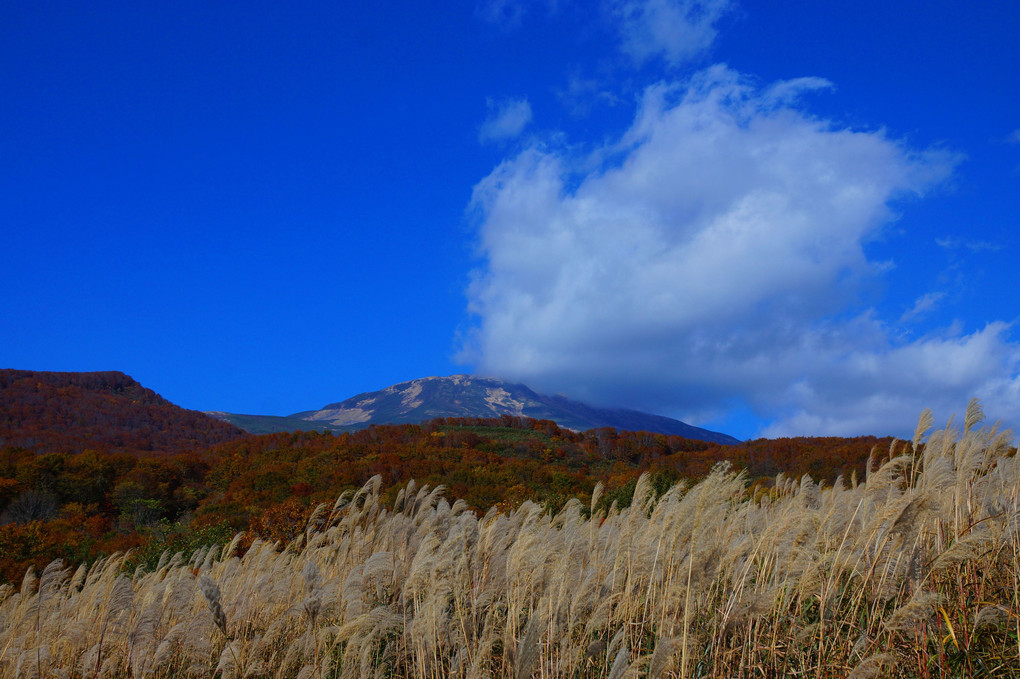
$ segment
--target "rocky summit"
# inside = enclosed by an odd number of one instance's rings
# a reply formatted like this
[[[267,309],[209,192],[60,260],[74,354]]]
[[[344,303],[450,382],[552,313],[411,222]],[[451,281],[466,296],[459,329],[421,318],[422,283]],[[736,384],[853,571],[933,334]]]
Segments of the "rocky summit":
[[[739,443],[737,439],[727,435],[693,426],[672,418],[626,409],[597,408],[564,397],[539,394],[527,386],[493,378],[463,375],[427,377],[396,384],[378,391],[363,393],[318,409],[296,413],[286,417],[274,417],[213,413],[218,417],[254,433],[300,429],[348,430],[366,427],[372,424],[418,423],[440,417],[494,418],[506,415],[552,420],[560,426],[580,431],[603,427],[634,431],[646,431],[726,444]]]

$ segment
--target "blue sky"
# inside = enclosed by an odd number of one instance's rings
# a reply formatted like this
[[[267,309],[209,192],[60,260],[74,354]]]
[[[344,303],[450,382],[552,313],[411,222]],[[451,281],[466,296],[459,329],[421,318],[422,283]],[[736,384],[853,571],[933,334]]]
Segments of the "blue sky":
[[[783,3],[711,0],[481,0],[444,3],[6,3],[0,6],[0,224],[6,257],[0,272],[0,367],[43,370],[122,370],[185,408],[268,414],[297,412],[415,377],[471,372],[502,376],[600,404],[643,408],[737,435],[909,433],[921,408],[933,407],[940,422],[979,396],[989,417],[1020,428],[1020,344],[1016,269],[1020,207],[1019,7],[1015,2]]]

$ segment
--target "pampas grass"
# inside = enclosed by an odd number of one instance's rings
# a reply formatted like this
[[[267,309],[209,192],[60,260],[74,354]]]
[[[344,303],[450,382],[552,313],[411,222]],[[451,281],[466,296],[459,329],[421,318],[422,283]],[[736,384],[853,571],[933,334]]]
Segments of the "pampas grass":
[[[961,432],[948,427],[928,435],[933,419],[926,410],[911,442],[874,454],[864,482],[825,484],[779,477],[772,489],[749,494],[745,476],[724,464],[689,489],[679,484],[656,499],[647,476],[638,480],[630,507],[596,511],[603,488],[598,484],[587,507],[574,500],[553,516],[531,501],[506,514],[491,511],[481,518],[443,497],[442,489],[407,484],[390,510],[382,502],[378,477],[357,492],[315,509],[299,539],[287,547],[256,541],[240,556],[239,541],[189,554],[164,554],[153,572],[124,573],[124,554],[70,572],[59,562],[23,578],[20,588],[0,587],[0,679],[19,677],[414,677],[422,679],[492,677],[831,677],[1020,675],[1020,468],[1006,432],[977,428],[983,417],[979,404],[970,404]]]

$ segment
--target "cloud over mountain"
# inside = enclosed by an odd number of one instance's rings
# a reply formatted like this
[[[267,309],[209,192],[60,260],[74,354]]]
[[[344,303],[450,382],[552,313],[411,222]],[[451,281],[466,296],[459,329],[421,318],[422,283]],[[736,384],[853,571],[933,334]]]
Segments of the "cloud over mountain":
[[[459,356],[479,370],[592,400],[644,408],[700,423],[720,414],[737,398],[774,422],[767,433],[832,434],[899,432],[924,406],[957,411],[972,396],[987,397],[989,415],[1015,391],[1020,352],[1003,322],[967,334],[953,329],[911,340],[900,339],[868,308],[869,295],[890,263],[869,259],[866,246],[895,218],[898,202],[920,196],[950,175],[958,158],[946,152],[914,149],[878,130],[854,130],[808,114],[797,100],[803,92],[830,86],[824,79],[805,78],[759,87],[725,66],[715,66],[683,82],[662,82],[646,89],[631,127],[619,139],[591,152],[535,145],[504,161],[475,187],[472,204],[483,262],[467,294],[476,323]]]

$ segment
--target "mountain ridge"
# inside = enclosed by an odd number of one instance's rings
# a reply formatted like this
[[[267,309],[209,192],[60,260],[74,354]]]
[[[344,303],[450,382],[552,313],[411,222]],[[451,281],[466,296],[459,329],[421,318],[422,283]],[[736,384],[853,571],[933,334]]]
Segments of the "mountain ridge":
[[[202,412],[180,408],[121,371],[65,372],[0,369],[0,447],[11,446],[42,452],[95,450],[127,452],[138,455],[161,455],[203,449],[244,436],[245,432],[220,418],[213,418]]]
[[[551,420],[564,427],[580,431],[605,427],[634,431],[646,431],[726,444],[740,443],[738,439],[725,434],[693,426],[675,419],[634,410],[594,407],[561,395],[550,396],[541,394],[524,385],[496,378],[466,375],[424,377],[398,383],[374,392],[364,392],[341,401],[330,403],[317,410],[302,411],[285,417],[210,413],[252,433],[301,429],[347,430],[364,428],[373,424],[414,424],[441,417],[466,417],[489,418],[505,415]]]

